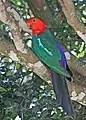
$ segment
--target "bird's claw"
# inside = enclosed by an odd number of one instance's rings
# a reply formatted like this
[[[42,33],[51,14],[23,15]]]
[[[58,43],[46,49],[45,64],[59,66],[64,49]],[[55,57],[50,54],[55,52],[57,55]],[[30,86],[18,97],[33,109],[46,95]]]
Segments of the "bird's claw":
[[[28,65],[29,69],[33,71],[34,67],[34,64],[30,63],[28,63]]]

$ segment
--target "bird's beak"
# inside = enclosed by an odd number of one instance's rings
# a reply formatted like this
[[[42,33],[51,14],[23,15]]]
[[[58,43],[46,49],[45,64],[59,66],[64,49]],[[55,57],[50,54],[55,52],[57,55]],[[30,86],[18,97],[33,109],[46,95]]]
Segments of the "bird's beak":
[[[28,22],[27,20],[25,21],[29,29],[32,29],[32,25],[29,23]]]
[[[29,29],[33,30],[32,29],[32,25],[30,24],[29,24]]]
[[[32,29],[30,25],[31,24],[26,23],[27,26],[25,27],[28,29],[25,30],[28,34],[32,36]]]

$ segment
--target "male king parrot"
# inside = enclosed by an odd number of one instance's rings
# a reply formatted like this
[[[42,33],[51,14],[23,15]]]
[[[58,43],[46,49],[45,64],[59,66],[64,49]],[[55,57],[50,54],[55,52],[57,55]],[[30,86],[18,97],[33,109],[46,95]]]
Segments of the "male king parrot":
[[[70,70],[67,64],[65,55],[63,50],[61,46],[56,40],[49,30],[47,26],[43,21],[38,18],[34,17],[31,18],[26,20],[26,22],[29,27],[32,31],[32,49],[33,51],[43,62],[44,63],[50,68],[51,75],[53,87],[56,97],[57,102],[59,106],[61,106],[66,113],[71,116],[73,115],[73,109],[72,104],[70,99],[67,85],[66,80],[67,79],[71,81],[72,72]]]

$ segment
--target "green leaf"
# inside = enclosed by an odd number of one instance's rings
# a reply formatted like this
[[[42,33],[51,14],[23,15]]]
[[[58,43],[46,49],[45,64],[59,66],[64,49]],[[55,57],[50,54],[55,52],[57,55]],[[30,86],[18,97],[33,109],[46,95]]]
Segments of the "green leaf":
[[[75,119],[71,116],[65,116],[64,118],[67,120],[72,120]]]
[[[17,70],[18,69],[19,69],[21,65],[18,63],[15,64]]]
[[[7,90],[2,87],[0,87],[0,92],[7,92],[5,91]]]

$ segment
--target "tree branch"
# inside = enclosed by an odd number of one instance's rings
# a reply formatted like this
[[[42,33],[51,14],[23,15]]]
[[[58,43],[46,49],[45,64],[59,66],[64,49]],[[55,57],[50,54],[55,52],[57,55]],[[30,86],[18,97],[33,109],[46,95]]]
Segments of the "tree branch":
[[[13,41],[17,50],[22,52],[26,53],[27,50],[24,48],[24,45],[21,38],[20,30],[20,26],[19,25],[23,25],[22,29],[30,32],[30,31],[27,26],[23,20],[24,19],[21,19],[19,15],[10,5],[10,4],[7,3],[9,2],[2,0],[0,0],[0,20],[6,24],[9,25],[13,36]],[[21,24],[20,23],[21,21]]]
[[[74,5],[72,1],[73,0],[58,0],[62,7],[62,11],[63,11],[67,19],[68,25],[69,23],[72,27],[73,25],[73,27],[80,38],[82,38],[82,41],[83,39],[86,43],[86,27],[85,29],[84,25],[81,24],[78,19],[75,13],[76,13],[75,10]]]

